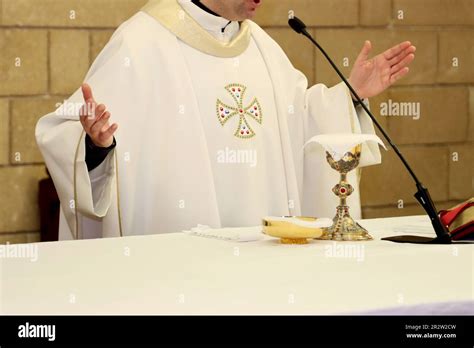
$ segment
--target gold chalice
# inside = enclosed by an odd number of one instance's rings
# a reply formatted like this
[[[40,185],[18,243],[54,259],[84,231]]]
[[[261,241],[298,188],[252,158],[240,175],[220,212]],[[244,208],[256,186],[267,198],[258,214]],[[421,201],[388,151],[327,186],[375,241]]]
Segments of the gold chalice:
[[[359,144],[344,154],[340,160],[336,161],[330,153],[326,150],[326,158],[331,167],[340,173],[340,180],[338,184],[334,186],[332,190],[340,199],[340,203],[336,209],[336,214],[333,220],[332,226],[323,229],[323,234],[316,239],[343,241],[361,241],[373,239],[366,229],[353,220],[349,213],[349,207],[346,201],[348,196],[352,194],[354,190],[352,186],[347,181],[347,173],[354,169],[358,166],[361,154],[362,145]]]

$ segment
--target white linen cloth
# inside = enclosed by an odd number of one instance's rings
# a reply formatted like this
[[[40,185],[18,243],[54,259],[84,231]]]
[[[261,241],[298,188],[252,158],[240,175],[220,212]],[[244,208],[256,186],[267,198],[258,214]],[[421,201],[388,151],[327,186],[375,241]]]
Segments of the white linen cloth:
[[[224,241],[208,238],[199,238],[182,233],[38,244],[38,261],[32,262],[28,259],[0,259],[2,301],[0,311],[4,314],[318,314],[363,313],[376,310],[383,313],[416,305],[473,301],[473,245],[425,245],[397,244],[379,239],[394,234],[396,227],[413,225],[430,225],[428,217],[418,217],[365,220],[358,221],[375,237],[374,241],[353,243],[349,242],[314,241],[306,245],[284,245],[268,237],[260,241],[243,243]],[[418,314],[432,313],[429,307],[423,306]]]

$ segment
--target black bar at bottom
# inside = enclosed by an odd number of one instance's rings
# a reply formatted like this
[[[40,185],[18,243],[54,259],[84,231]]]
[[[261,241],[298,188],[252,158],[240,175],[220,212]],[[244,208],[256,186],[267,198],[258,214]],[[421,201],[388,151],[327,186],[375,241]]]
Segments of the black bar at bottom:
[[[473,316],[241,316],[54,316],[2,316],[0,320],[0,348],[33,346],[38,347],[70,344],[129,345],[134,347],[149,344],[217,344],[221,345],[234,344],[281,344],[294,346],[308,343],[314,347],[324,345],[329,346],[363,344],[386,346],[428,346],[447,345],[451,347],[472,347],[474,342],[473,328],[474,322]],[[46,325],[54,325],[54,341],[52,333],[53,326]],[[43,337],[32,337],[41,333]]]

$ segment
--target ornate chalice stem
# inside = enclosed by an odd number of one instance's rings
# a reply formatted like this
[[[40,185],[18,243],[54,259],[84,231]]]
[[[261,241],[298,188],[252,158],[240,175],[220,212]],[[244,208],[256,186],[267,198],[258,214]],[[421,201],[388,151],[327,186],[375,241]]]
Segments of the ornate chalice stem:
[[[340,202],[336,209],[336,215],[333,220],[335,225],[331,226],[332,239],[337,240],[343,240],[342,231],[341,227],[345,217],[349,215],[348,212],[349,208],[346,203],[346,199],[353,191],[353,187],[346,182],[347,174],[346,172],[340,174],[340,183],[333,187],[333,193],[339,196]]]
[[[353,193],[354,189],[347,181],[347,173],[349,172],[358,166],[360,157],[361,146],[359,145],[348,152],[338,161],[335,160],[329,152],[326,152],[326,157],[331,167],[340,173],[340,182],[332,188],[333,193],[339,197],[340,202],[336,209],[336,214],[333,220],[333,225],[325,230],[325,231],[319,239],[343,241],[352,241],[371,240],[372,238],[366,230],[352,219],[349,213],[349,207],[347,204],[347,197]]]

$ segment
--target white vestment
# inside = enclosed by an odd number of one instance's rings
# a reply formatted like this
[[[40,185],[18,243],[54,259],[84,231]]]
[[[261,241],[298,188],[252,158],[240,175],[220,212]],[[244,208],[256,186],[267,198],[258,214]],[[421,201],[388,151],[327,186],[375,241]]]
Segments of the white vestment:
[[[355,110],[348,90],[342,83],[330,88],[320,84],[309,88],[305,76],[294,68],[280,47],[256,24],[247,20],[241,23],[233,22],[222,33],[215,29],[225,20],[203,12],[187,0],[153,0],[144,9],[120,26],[92,66],[85,80],[91,86],[96,100],[106,105],[119,128],[116,133],[117,145],[101,165],[89,173],[85,161],[84,133],[78,118],[78,109],[84,103],[79,89],[55,112],[41,118],[36,129],[37,141],[53,179],[61,201],[60,239],[110,237],[128,235],[177,232],[202,224],[217,228],[258,225],[264,215],[302,215],[333,217],[338,201],[331,189],[338,181],[338,174],[327,165],[323,148],[311,145],[303,151],[303,144],[314,135],[325,133],[374,133],[374,127],[363,110]],[[360,217],[360,201],[357,176],[354,170],[348,177],[355,190],[348,200],[353,217]],[[376,145],[363,145],[360,167],[380,163],[380,152]]]

